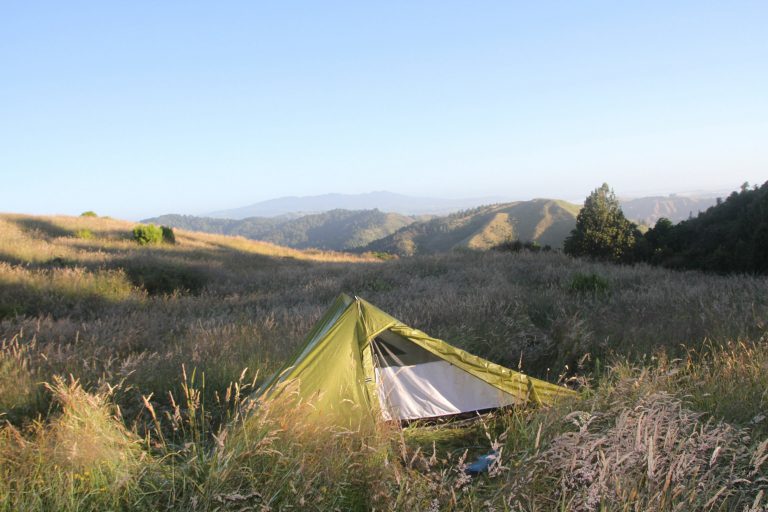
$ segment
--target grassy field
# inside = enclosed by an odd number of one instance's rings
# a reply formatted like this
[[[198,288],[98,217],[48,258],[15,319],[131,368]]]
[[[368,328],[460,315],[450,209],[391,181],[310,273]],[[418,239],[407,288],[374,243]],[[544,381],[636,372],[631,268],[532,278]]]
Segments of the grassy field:
[[[559,253],[460,252],[387,261],[330,252],[298,251],[243,239],[176,231],[177,245],[139,246],[130,239],[132,224],[110,219],[1,215],[0,230],[0,510],[727,510],[764,511],[768,505],[768,279],[746,276],[718,276],[638,266],[612,266],[570,259]],[[286,359],[325,308],[340,291],[359,295],[409,324],[494,361],[579,389],[581,398],[555,407],[504,411],[472,424],[400,430],[384,423],[374,435],[322,427],[305,422],[304,404],[270,404],[256,408],[247,398],[257,384]],[[488,475],[470,480],[462,471],[471,458],[496,448],[501,454]]]

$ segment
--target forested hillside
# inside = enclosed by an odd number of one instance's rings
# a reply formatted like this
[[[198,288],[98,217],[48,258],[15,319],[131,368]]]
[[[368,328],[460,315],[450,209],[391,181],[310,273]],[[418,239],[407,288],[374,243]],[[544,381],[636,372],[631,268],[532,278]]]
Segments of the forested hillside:
[[[697,269],[720,272],[750,272],[763,273],[768,272],[768,181],[761,186],[751,188],[746,184],[725,199],[696,217],[675,225],[662,218],[646,235],[645,258],[653,263],[676,268]]]
[[[538,243],[543,246],[548,245],[554,248],[561,247],[564,239],[574,226],[579,206],[562,201],[545,199],[536,199],[529,201],[492,205],[464,211],[425,222],[414,223],[383,239],[371,243],[365,249],[407,255],[443,252],[459,248],[476,249],[489,249],[505,242],[516,240]]]
[[[239,220],[173,215],[165,215],[144,221],[185,229],[240,236],[300,249],[311,247],[330,250],[366,250],[403,255],[443,252],[461,248],[483,250],[514,240],[519,240],[559,248],[574,225],[579,206],[559,200],[537,199],[533,200],[484,206],[436,218],[408,216],[376,210],[336,210],[293,218],[289,216],[273,217],[256,217]]]
[[[368,250],[403,255],[440,252],[463,248],[485,250],[510,241],[516,241],[560,248],[575,223],[575,217],[582,206],[558,200],[536,199],[529,201],[493,204],[436,217],[426,215],[418,216],[389,213],[377,209],[365,210],[336,209],[314,214],[288,213],[279,216],[236,219],[169,214],[144,220],[148,222],[196,231],[240,236],[300,249],[313,247],[328,250]],[[619,202],[627,218],[639,223],[654,223],[660,218],[669,218],[674,222],[687,218],[714,203],[714,199],[669,196],[638,198]],[[339,195],[317,196],[325,201],[320,207]]]
[[[314,248],[333,250],[347,250],[360,248],[375,240],[386,236],[416,221],[420,217],[411,217],[394,213],[387,213],[376,210],[344,210],[338,209],[321,213],[302,216],[297,218],[288,215],[277,217],[253,217],[240,220],[174,215],[165,215],[144,221],[192,230],[231,235],[237,235],[299,249]]]

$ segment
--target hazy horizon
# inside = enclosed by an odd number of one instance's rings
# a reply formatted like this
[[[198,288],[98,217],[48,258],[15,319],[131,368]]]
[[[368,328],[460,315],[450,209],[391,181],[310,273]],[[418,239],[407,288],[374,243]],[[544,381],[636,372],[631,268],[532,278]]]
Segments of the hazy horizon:
[[[121,216],[112,215],[107,211],[98,211],[97,214],[125,220],[136,221],[172,214],[202,217],[236,218],[227,216],[215,215],[224,211],[241,209],[264,202],[288,199],[304,199],[329,195],[356,196],[379,193],[392,193],[408,197],[417,197],[450,201],[474,201],[473,206],[483,206],[496,202],[503,202],[528,201],[536,199],[546,199],[561,200],[576,204],[582,204],[585,197],[573,198],[544,196],[509,198],[487,196],[483,197],[417,196],[385,190],[379,190],[350,194],[330,193],[302,196],[283,196],[237,205],[229,205],[221,209],[200,211],[167,211],[155,212],[147,215]],[[716,190],[685,190],[666,193],[660,192],[636,195],[616,194],[621,201],[650,197],[668,197],[674,195],[705,198],[710,197],[720,197],[725,198],[729,193],[739,188],[734,186],[733,188]],[[14,213],[36,215],[58,215],[77,216],[87,210],[75,208],[70,211],[55,211],[45,212],[23,211],[0,211],[0,213]],[[296,210],[289,213],[298,213],[309,214],[329,210],[327,209],[319,210]],[[419,213],[411,213],[395,209],[383,210],[397,213],[418,215]],[[445,214],[448,210],[443,209],[431,213]],[[458,211],[472,206],[463,206],[450,211]],[[373,203],[368,209],[381,208]],[[346,209],[344,205],[338,205],[338,209]],[[273,215],[263,215],[268,217]]]
[[[595,2],[537,5],[500,2],[477,5],[443,2],[369,4],[335,3],[254,4],[224,1],[213,6],[175,2],[158,4],[140,1],[121,5],[83,2],[6,5],[0,22],[0,63],[5,74],[0,86],[0,165],[2,212],[76,215],[85,210],[133,220],[168,213],[195,214],[240,207],[272,198],[384,190],[413,196],[463,198],[494,196],[518,200],[545,197],[578,202],[605,181],[622,197],[736,189],[745,181],[761,184],[768,179],[768,66],[768,3],[742,1],[723,6],[696,2],[627,4]]]

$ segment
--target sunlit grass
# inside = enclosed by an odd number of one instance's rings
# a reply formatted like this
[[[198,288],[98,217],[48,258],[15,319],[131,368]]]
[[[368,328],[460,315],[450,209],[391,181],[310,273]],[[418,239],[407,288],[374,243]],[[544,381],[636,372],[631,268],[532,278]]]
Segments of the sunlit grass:
[[[0,510],[240,510],[244,509],[381,510],[761,510],[768,502],[760,490],[768,485],[766,427],[768,352],[764,337],[768,308],[766,278],[679,273],[642,266],[623,267],[573,260],[560,254],[456,253],[380,262],[352,255],[294,250],[242,239],[177,231],[177,244],[140,247],[129,238],[134,223],[98,218],[2,216],[0,225]],[[555,407],[505,410],[472,423],[407,429],[382,424],[374,431],[349,431],[311,421],[305,404],[255,406],[247,399],[262,380],[284,362],[328,304],[341,291],[362,296],[411,325],[492,360],[552,380],[569,382],[581,390],[581,398]],[[462,471],[477,455],[501,453],[491,475],[470,479]],[[597,275],[606,292],[572,289],[579,275]],[[88,229],[93,238],[77,238],[77,231]]]
[[[38,380],[39,370],[32,360],[34,349],[34,344],[19,344],[17,337],[10,340],[5,340],[0,343],[0,421],[9,419],[17,421],[35,411],[42,393]]]
[[[49,388],[60,408],[48,423],[36,422],[23,431],[7,426],[0,430],[0,450],[3,460],[0,471],[0,510],[91,510],[106,509],[128,503],[135,491],[136,482],[151,464],[147,455],[141,448],[141,439],[124,428],[104,394],[87,394],[77,383],[56,379]]]

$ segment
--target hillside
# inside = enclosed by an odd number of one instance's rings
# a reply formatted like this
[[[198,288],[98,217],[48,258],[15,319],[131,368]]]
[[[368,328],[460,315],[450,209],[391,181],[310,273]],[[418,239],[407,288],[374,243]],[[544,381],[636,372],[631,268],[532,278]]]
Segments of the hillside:
[[[440,217],[404,215],[397,213],[386,213],[386,208],[404,210],[405,205],[422,202],[427,211],[438,211],[438,201],[381,192],[357,195],[332,194],[302,198],[285,198],[259,203],[259,208],[248,210],[270,216],[238,218],[246,210],[240,210],[230,218],[204,217],[171,214],[150,218],[142,221],[196,231],[245,237],[299,249],[314,248],[329,250],[370,250],[410,256],[418,252],[431,253],[463,248],[484,250],[508,240],[534,241],[558,249],[574,225],[580,206],[565,201],[542,199],[481,206]],[[690,214],[706,209],[714,199],[679,196],[637,198],[620,202],[625,215],[633,221],[652,225],[662,216],[675,222],[688,218]],[[335,205],[366,205],[382,203],[385,208],[356,210],[329,208]],[[315,208],[322,213],[300,214],[300,208]],[[454,204],[463,204],[459,199]]]
[[[110,510],[349,510],[353,511],[502,510],[762,510],[768,503],[764,491],[768,475],[767,371],[765,278],[743,275],[726,277],[643,266],[616,266],[572,259],[560,253],[516,253],[463,251],[378,262],[344,254],[294,250],[239,238],[177,230],[175,245],[139,246],[128,235],[133,224],[110,219],[0,215],[0,512],[47,510],[75,512]],[[560,379],[585,393],[556,407],[511,408],[475,421],[425,428],[382,424],[376,435],[310,423],[304,413],[313,404],[257,404],[250,400],[251,393],[292,355],[330,302],[341,291],[361,296],[410,325],[487,359],[554,381]],[[499,453],[498,463],[486,476],[467,478],[466,463],[493,450]],[[598,280],[600,289],[583,285]]]
[[[328,262],[367,261],[356,255],[315,250],[302,251],[273,244],[241,238],[177,230],[175,234],[176,244],[139,246],[132,238],[133,223],[105,218],[79,217],[37,217],[20,215],[0,214],[0,320],[17,315],[33,315],[43,312],[59,317],[86,310],[91,317],[113,304],[140,302],[148,295],[161,295],[171,293],[198,293],[206,288],[226,285],[226,280],[216,269],[222,266],[265,268],[309,261]]]
[[[759,187],[749,188],[745,186],[738,192],[733,192],[725,199],[695,217],[675,225],[657,225],[646,234],[648,261],[670,267],[694,269],[726,273],[731,272],[768,273],[768,181]]]
[[[543,199],[536,200],[486,206],[453,214],[448,216],[412,224],[403,228],[389,236],[368,245],[366,250],[387,252],[403,255],[434,253],[463,248],[484,250],[510,240],[533,241],[556,248],[560,248],[565,238],[575,226],[575,220],[580,207],[563,201]]]
[[[143,220],[148,222],[191,230],[231,235],[236,235],[300,249],[311,248],[334,250],[345,250],[361,248],[373,241],[386,236],[416,221],[418,219],[394,213],[385,213],[378,210],[365,210],[353,211],[337,209],[321,213],[295,217],[291,216],[271,217],[253,217],[240,220],[174,215],[167,215]]]
[[[667,196],[653,196],[620,200],[621,208],[627,218],[637,223],[652,226],[661,218],[667,218],[676,223],[695,216],[700,212],[705,211],[716,203],[716,197],[708,196],[683,196],[674,194]]]

